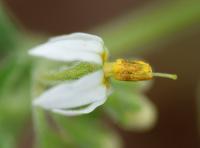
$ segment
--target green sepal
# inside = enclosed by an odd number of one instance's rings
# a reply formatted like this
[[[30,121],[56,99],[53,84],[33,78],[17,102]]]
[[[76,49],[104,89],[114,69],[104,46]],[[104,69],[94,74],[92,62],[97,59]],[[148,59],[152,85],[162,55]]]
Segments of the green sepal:
[[[78,79],[85,75],[95,71],[101,68],[100,67],[100,66],[95,64],[84,62],[78,62],[80,63],[76,63],[76,64],[69,67],[65,67],[65,66],[62,67],[58,70],[57,71],[55,70],[50,71],[50,72],[43,75],[44,80],[53,81],[60,81],[71,80]]]
[[[59,83],[63,81],[71,80],[75,80],[81,78],[81,77],[93,72],[94,72],[102,68],[102,66],[94,63],[84,62],[70,62],[72,63],[65,62],[61,62],[45,60],[41,60],[37,62],[35,66],[34,77],[35,77],[34,79],[38,82],[49,85]]]
[[[32,94],[35,96],[39,95],[47,89],[53,86],[61,83],[65,81],[71,81],[76,80],[88,74],[96,71],[102,68],[101,67],[101,66],[97,64],[85,62],[70,62],[72,63],[66,62],[61,62],[42,59],[43,60],[38,60],[33,67],[33,82],[32,82],[34,92],[33,90]]]

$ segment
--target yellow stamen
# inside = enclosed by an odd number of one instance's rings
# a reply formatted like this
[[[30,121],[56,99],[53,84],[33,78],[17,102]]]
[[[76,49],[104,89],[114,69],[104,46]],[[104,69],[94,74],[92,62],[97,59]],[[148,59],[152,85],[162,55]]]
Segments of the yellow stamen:
[[[111,76],[118,80],[125,81],[136,81],[149,80],[153,78],[155,76],[159,77],[163,77],[168,78],[175,79],[178,77],[175,75],[160,73],[153,73],[152,70],[151,66],[143,61],[135,60],[137,61],[129,61],[122,59],[117,59],[116,62],[110,63],[106,63],[104,64],[104,68],[105,76],[107,77],[111,77]]]
[[[108,57],[109,53],[108,55],[108,49],[107,51],[106,47],[104,47],[105,49],[101,56],[102,56],[103,62],[104,63],[107,61]]]

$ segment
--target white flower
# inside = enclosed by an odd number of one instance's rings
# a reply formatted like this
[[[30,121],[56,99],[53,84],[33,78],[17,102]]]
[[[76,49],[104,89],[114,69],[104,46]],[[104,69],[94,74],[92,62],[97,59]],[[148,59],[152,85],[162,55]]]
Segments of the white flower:
[[[84,114],[92,112],[95,108],[103,104],[106,100],[108,96],[109,91],[107,87],[105,86],[104,81],[104,74],[103,70],[104,69],[97,71],[87,75],[77,80],[71,81],[66,81],[61,84],[56,85],[42,93],[41,95],[34,99],[33,104],[54,112],[69,116],[76,115]],[[84,61],[91,62],[103,65],[104,61],[103,55],[104,55],[106,51],[103,41],[100,37],[93,35],[82,33],[75,33],[66,35],[50,39],[47,43],[41,45],[29,51],[29,55],[45,58],[52,60],[69,62],[76,61]],[[78,107],[80,109],[74,109]]]

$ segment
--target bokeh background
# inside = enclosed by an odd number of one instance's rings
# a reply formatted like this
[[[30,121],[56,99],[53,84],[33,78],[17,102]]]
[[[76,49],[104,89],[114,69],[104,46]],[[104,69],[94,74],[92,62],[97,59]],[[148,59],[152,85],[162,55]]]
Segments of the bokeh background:
[[[129,46],[123,50],[125,54],[119,53],[116,54],[117,57],[124,57],[130,54],[136,57],[141,57],[153,65],[155,70],[163,72],[176,73],[179,77],[177,81],[173,81],[159,78],[155,79],[154,84],[147,94],[158,110],[159,115],[158,120],[154,128],[145,132],[127,131],[122,129],[117,125],[108,119],[111,125],[119,131],[125,143],[125,148],[175,148],[179,147],[186,148],[196,148],[200,147],[199,127],[200,127],[198,111],[200,107],[198,102],[200,91],[199,87],[200,73],[200,11],[197,10],[195,16],[185,21],[176,22],[177,19],[187,17],[192,13],[184,11],[190,11],[194,9],[200,8],[200,3],[194,0],[186,5],[181,6],[182,0],[178,6],[177,1],[157,0],[84,0],[85,1],[77,0],[3,0],[9,14],[15,24],[18,24],[18,29],[25,30],[26,34],[33,33],[36,35],[51,36],[76,32],[96,32],[103,35],[108,31],[117,28],[115,24],[126,24],[131,17],[131,24],[129,28],[133,27],[132,35],[136,30],[135,38],[137,38],[138,33],[148,31],[148,28],[154,28],[153,25],[159,25],[164,27],[166,31],[161,31],[163,35],[156,34],[147,40],[148,35],[140,36],[141,43],[133,47]],[[23,148],[27,148],[32,147],[33,132],[32,128],[31,117],[27,122],[27,124],[18,140],[18,147]],[[159,22],[160,16],[168,17],[167,13],[167,7],[173,5],[177,5],[177,11],[168,12],[172,14],[164,21]],[[143,25],[143,31],[137,31],[141,28],[138,25]],[[140,18],[146,18],[142,24]],[[141,24],[134,25],[139,20]],[[163,27],[156,27],[161,30]],[[194,7],[193,3],[196,3],[196,7]],[[183,9],[183,13],[178,11]],[[143,39],[145,44],[141,44]],[[109,46],[109,41],[105,40]],[[138,39],[132,39],[136,42]],[[132,47],[135,52],[132,53]],[[117,43],[118,39],[114,38]],[[153,16],[151,19],[151,12]]]

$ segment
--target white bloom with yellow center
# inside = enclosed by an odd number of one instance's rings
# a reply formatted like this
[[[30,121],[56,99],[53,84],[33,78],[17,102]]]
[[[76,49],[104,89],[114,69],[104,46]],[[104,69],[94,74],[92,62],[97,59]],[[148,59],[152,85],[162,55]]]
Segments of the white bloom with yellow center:
[[[110,92],[109,88],[106,86],[105,79],[113,76],[116,80],[125,81],[139,81],[152,79],[153,76],[158,76],[176,79],[176,75],[167,74],[159,73],[153,73],[150,65],[142,61],[130,61],[119,59],[115,62],[106,62],[107,58],[108,52],[105,47],[103,40],[99,37],[94,35],[83,33],[75,33],[67,35],[61,36],[50,39],[47,43],[41,45],[29,51],[30,55],[38,57],[46,58],[51,60],[67,62],[80,61],[94,63],[101,65],[102,69],[84,76],[77,80],[69,81],[65,81],[62,83],[52,87],[44,92],[39,96],[35,98],[33,104],[54,112],[69,116],[82,114],[86,114],[91,112],[97,107],[103,104],[106,100]]]
[[[49,89],[36,98],[33,103],[34,105],[39,106],[48,110],[65,115],[76,115],[89,113],[99,106],[103,104],[106,100],[108,96],[109,91],[104,82],[104,73],[102,69],[98,71],[94,72],[85,76],[77,80],[71,81],[67,81],[57,85]],[[103,55],[107,52],[104,46],[103,40],[98,36],[82,33],[73,33],[73,34],[52,38],[48,42],[30,50],[29,55],[45,58],[52,60],[68,62],[77,61],[83,61],[95,63],[103,65],[104,61],[104,57]],[[83,107],[82,109],[74,109],[76,108],[80,108]]]

